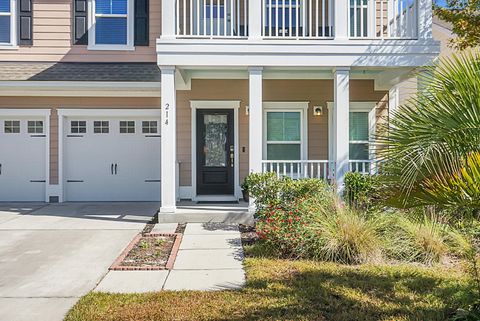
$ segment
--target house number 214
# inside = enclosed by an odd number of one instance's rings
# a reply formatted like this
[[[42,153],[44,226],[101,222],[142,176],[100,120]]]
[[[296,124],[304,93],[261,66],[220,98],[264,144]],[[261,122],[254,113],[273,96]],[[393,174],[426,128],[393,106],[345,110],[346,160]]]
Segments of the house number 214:
[[[170,106],[167,102],[165,105],[165,125],[168,125],[169,115],[169,108]]]

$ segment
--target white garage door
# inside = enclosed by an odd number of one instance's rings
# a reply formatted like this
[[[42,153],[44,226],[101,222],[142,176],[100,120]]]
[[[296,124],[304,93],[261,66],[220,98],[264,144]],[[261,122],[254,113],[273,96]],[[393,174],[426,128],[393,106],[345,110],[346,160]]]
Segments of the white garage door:
[[[67,117],[64,124],[64,161],[66,201],[160,201],[160,147],[159,120],[154,118],[79,118]]]
[[[0,201],[45,201],[46,175],[46,153],[47,131],[45,117],[30,117],[0,116]]]

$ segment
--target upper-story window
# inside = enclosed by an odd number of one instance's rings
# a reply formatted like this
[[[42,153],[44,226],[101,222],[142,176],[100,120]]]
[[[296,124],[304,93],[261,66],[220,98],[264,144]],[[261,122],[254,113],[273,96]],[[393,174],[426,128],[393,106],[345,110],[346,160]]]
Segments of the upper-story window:
[[[14,0],[0,0],[0,46],[5,45],[15,45],[15,39],[14,35],[15,29],[15,20],[14,16],[15,2]]]
[[[89,29],[89,49],[113,49],[126,50],[133,49],[133,40],[134,35],[133,28],[133,8],[134,0],[90,0],[90,22],[91,26]]]

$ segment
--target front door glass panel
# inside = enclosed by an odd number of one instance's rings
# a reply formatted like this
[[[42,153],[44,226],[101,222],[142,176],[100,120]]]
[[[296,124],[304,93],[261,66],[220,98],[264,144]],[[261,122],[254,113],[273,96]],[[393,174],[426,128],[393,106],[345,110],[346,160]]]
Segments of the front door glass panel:
[[[226,146],[227,138],[228,122],[227,115],[214,115],[204,114],[204,126],[205,124],[204,138],[205,144],[204,148],[205,160],[205,166],[210,167],[226,167],[227,163],[227,150]]]

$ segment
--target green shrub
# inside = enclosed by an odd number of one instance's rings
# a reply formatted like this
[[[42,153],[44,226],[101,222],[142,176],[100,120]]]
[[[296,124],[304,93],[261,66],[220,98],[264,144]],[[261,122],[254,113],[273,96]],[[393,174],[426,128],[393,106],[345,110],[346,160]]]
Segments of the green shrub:
[[[313,195],[315,195],[320,198],[328,199],[333,188],[324,181],[319,179],[304,179],[294,180],[288,177],[279,177],[274,173],[252,173],[244,180],[248,183],[250,196],[255,198],[255,204],[257,208],[257,213],[263,209],[269,207],[288,207],[291,202],[299,198],[307,198]]]
[[[378,181],[377,176],[371,175],[366,175],[356,172],[348,172],[345,176],[345,187],[343,196],[346,202],[352,207],[360,209],[368,210],[375,206],[377,202],[377,198]]]

